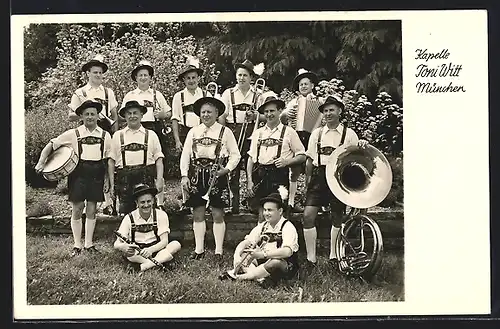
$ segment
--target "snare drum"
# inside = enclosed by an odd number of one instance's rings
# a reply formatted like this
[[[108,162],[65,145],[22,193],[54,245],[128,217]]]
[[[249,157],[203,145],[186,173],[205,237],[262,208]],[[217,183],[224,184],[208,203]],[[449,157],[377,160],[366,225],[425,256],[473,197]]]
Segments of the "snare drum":
[[[49,156],[43,169],[42,173],[45,179],[49,181],[57,181],[62,179],[67,176],[73,172],[77,165],[79,160],[78,156],[74,150],[67,146],[61,146]]]

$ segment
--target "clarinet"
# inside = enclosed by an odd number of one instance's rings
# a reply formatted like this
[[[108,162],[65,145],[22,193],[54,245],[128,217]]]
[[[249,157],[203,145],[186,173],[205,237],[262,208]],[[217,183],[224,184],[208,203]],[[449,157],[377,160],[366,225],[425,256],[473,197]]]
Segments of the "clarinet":
[[[115,236],[116,236],[123,241],[128,244],[133,244],[133,242],[125,236],[120,233],[121,232],[115,231],[114,232]],[[163,269],[163,270],[167,270],[166,269],[163,264],[157,261],[157,260],[150,256],[151,257],[144,257],[147,259],[151,261],[156,265]],[[142,249],[141,248],[137,246],[138,247],[134,247],[139,253]]]

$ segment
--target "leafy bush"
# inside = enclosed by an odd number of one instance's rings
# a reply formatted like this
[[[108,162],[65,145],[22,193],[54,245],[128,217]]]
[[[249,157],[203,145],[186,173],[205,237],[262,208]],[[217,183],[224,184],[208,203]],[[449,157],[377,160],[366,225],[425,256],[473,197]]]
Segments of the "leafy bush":
[[[26,215],[29,217],[40,217],[53,214],[53,210],[49,203],[45,200],[36,200],[28,206],[27,205]]]

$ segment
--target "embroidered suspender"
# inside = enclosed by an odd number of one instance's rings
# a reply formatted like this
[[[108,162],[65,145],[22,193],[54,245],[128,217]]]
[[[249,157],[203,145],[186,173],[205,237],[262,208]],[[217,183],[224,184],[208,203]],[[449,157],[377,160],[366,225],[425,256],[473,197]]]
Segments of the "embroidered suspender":
[[[225,126],[222,126],[220,131],[217,144],[215,150],[215,152],[216,160],[219,156],[219,154],[221,150],[222,146],[222,140],[225,129]]]
[[[78,151],[78,157],[80,158],[83,151],[82,146],[82,144],[78,128],[75,128],[75,133],[77,137]],[[104,153],[104,147],[105,135],[105,131],[103,131],[102,134],[100,144],[101,160],[103,159]]]
[[[143,148],[143,155],[144,153],[143,161],[143,165],[146,165],[147,161],[148,140],[149,134],[149,129],[145,129],[145,134]],[[124,132],[122,131],[121,130],[120,135],[121,150],[123,167],[124,169],[126,166],[125,150],[124,139]]]
[[[319,137],[318,135],[317,149],[318,163],[318,167],[322,166],[321,165],[321,153],[320,155],[321,149],[321,141],[322,133],[324,128],[319,128],[320,130]],[[339,146],[340,146],[344,143],[347,129],[347,127],[348,126],[344,125],[340,143]]]
[[[184,126],[186,126],[186,112],[184,110],[184,93],[182,90],[180,95],[181,97],[181,109],[183,113],[183,118]]]
[[[284,135],[286,131],[286,126],[282,126],[284,127],[282,128],[279,140],[278,148],[277,149],[277,153],[275,157],[277,159],[281,156],[282,148],[284,137]],[[261,141],[261,135],[262,131],[259,132],[259,137],[257,147],[257,164],[258,162],[260,153]]]
[[[106,116],[110,117],[109,116],[109,110],[108,94],[108,90],[107,88],[103,86],[104,90],[106,106]],[[85,98],[87,98],[87,94],[85,90],[83,89],[82,88],[82,93]]]
[[[290,220],[286,219],[285,219],[282,224],[280,228],[280,231],[276,233],[267,233],[273,237],[275,238],[273,239],[272,237],[269,242],[273,242],[276,241],[277,243],[276,247],[279,248],[281,247],[282,243],[282,233],[284,225]],[[266,227],[266,225],[268,225],[267,221],[262,227],[260,236],[261,235],[263,235]]]
[[[156,243],[160,241],[158,234],[157,217],[156,209],[153,209],[153,221],[152,225],[153,227],[153,231],[156,239]],[[128,214],[131,222],[131,239],[132,243],[135,243],[135,236],[137,224],[136,225],[133,217],[132,212]]]
[[[235,100],[234,96],[234,92],[232,88],[230,90],[231,102],[231,106],[233,114],[233,122],[236,123],[237,123],[236,116],[236,110],[234,107]],[[252,105],[251,103],[252,107],[255,102],[256,97],[257,93],[255,92],[253,92]]]

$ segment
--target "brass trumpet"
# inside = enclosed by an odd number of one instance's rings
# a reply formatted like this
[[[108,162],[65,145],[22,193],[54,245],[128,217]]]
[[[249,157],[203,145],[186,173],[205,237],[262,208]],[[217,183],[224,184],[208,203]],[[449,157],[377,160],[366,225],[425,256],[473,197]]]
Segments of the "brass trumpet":
[[[257,107],[258,97],[264,93],[264,91],[266,83],[264,79],[260,78],[255,81],[255,82],[254,86],[256,95],[255,100],[253,105],[252,103],[252,109],[255,113],[257,111]],[[246,117],[239,135],[238,140],[238,148],[240,152],[241,152],[245,138],[247,129],[248,129],[248,125],[250,122]],[[256,113],[257,117],[256,118],[254,127],[253,132],[258,128],[259,121],[258,116],[258,112]],[[236,120],[236,118],[233,119]]]
[[[209,182],[208,180],[209,187],[205,195],[202,196],[202,199],[206,200],[206,207],[207,209],[210,203],[210,194],[212,191],[218,178],[217,175],[218,170],[222,167],[222,163],[224,159],[224,158],[219,155],[218,158],[216,158],[214,163],[211,168],[210,173]]]
[[[253,260],[253,258],[249,256],[251,255],[251,251],[254,251],[256,249],[262,249],[269,242],[270,238],[270,236],[265,234],[262,234],[259,239],[259,240],[256,244],[252,244],[249,248],[246,249],[250,249],[252,250],[247,252],[246,252],[239,262],[234,268],[233,270],[228,270],[227,273],[230,276],[234,279],[236,279],[236,275],[240,272],[242,268],[249,267]]]

